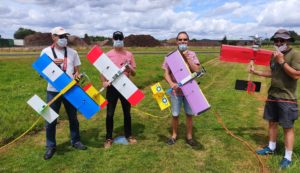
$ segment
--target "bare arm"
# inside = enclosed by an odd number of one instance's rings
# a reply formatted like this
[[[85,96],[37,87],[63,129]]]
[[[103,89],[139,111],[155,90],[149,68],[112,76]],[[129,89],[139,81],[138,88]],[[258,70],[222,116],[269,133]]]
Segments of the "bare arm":
[[[300,77],[300,71],[298,71],[293,68],[286,63],[284,61],[284,65],[283,63],[282,67],[286,73],[287,74],[292,78],[296,80],[298,80]]]
[[[79,66],[75,66],[74,69],[74,73],[73,77],[76,79],[79,78],[80,75]]]
[[[134,68],[130,65],[128,65],[126,71],[127,71],[129,75],[133,76],[137,75],[136,74],[135,68]]]
[[[175,89],[179,88],[178,87],[177,83],[174,83],[171,78],[170,73],[169,75],[170,70],[168,69],[169,68],[165,69],[164,77],[167,82],[168,82],[171,87],[171,88]]]
[[[185,51],[182,53],[187,62],[189,67],[192,72],[196,72],[200,71],[200,64],[195,64],[192,58],[189,57],[188,52],[189,51]]]
[[[265,71],[253,70],[252,73],[258,76],[266,77],[271,78],[272,75],[270,69],[269,71]]]
[[[258,76],[267,77],[271,78],[272,74],[271,75],[271,70],[262,71],[256,70],[255,69],[253,65],[251,65],[249,70],[249,74],[250,73],[254,74]]]
[[[108,80],[101,74],[100,75],[100,79],[102,82],[103,87],[106,88],[109,86],[110,86],[110,84]]]
[[[296,80],[300,78],[300,71],[298,71],[293,68],[288,64],[286,63],[284,59],[284,55],[280,52],[277,51],[273,53],[276,60],[279,64],[281,64],[283,69],[287,75]]]

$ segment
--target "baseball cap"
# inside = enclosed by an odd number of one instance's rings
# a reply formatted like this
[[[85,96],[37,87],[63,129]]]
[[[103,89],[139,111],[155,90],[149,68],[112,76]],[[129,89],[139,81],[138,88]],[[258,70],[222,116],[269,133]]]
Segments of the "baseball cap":
[[[271,40],[276,40],[274,39],[280,38],[285,40],[289,40],[293,42],[294,40],[295,39],[291,36],[290,32],[284,29],[281,29],[277,30],[273,36],[272,35]]]
[[[70,35],[70,34],[66,32],[66,30],[62,27],[58,26],[60,27],[56,27],[51,30],[51,34],[54,35],[61,35],[65,34]]]
[[[124,36],[122,32],[120,31],[115,31],[113,34],[113,39],[116,40],[123,40],[124,38]]]

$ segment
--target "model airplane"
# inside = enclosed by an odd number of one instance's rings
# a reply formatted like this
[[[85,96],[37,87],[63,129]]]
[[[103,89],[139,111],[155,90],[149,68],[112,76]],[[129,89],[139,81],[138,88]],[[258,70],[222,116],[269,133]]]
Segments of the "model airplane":
[[[226,45],[222,44],[221,47],[220,56],[220,60],[222,61],[233,62],[249,64],[252,59],[253,61],[253,63],[257,65],[268,66],[271,58],[272,52],[273,51],[261,49],[257,48],[257,45],[253,45],[255,46],[251,48],[247,47],[236,46]]]
[[[101,49],[99,46],[94,46],[87,55],[88,60],[92,63],[107,80],[125,97],[131,105],[135,106],[136,105],[144,98],[144,96],[143,92],[136,87],[123,72],[121,68],[120,70],[109,58]]]
[[[159,82],[151,86],[151,90],[153,94],[153,97],[157,102],[161,110],[163,110],[169,107],[170,107],[170,103],[162,87]]]
[[[204,68],[203,66],[200,72],[195,72],[187,76],[177,84],[179,88],[180,87],[184,85],[190,81],[198,77],[199,77],[203,76],[206,72],[206,70]],[[173,88],[169,88],[166,92],[167,94],[168,92],[168,94],[172,92]]]
[[[100,93],[92,84],[90,81],[89,77],[88,77],[84,72],[82,76],[84,76],[84,80],[80,80],[79,82],[83,89],[100,107],[101,109],[105,108],[105,107],[108,103],[108,102]]]
[[[126,68],[130,66],[129,62],[125,62],[125,65],[121,67],[121,69],[112,77],[112,81],[109,81],[109,85],[110,84],[121,75],[123,74],[123,73],[126,69]],[[99,91],[100,92],[102,92],[105,88],[106,87],[102,87]]]
[[[101,108],[95,101],[76,84],[79,81],[72,79],[56,65],[53,61],[47,54],[44,54],[36,60],[32,65],[35,70],[53,86],[59,91],[59,94],[52,100],[47,104],[41,99],[36,95],[31,98],[27,103],[50,123],[54,121],[58,116],[50,107],[50,106],[56,99],[62,95],[83,115],[88,119],[92,117],[95,113],[99,111]],[[97,92],[90,92],[92,96],[97,96]]]
[[[172,92],[173,88],[170,88],[165,92],[161,86],[159,82],[151,86],[151,88],[153,95],[154,98],[157,102],[161,110],[163,110],[169,107],[170,105],[170,103],[166,95],[166,94],[170,94]],[[203,67],[202,70],[199,72],[195,72],[190,75],[189,75],[186,77],[176,85],[178,85],[178,87],[181,87],[190,81],[198,77],[200,77],[204,75],[206,71],[205,70]]]
[[[180,83],[184,85],[180,86],[181,89],[194,114],[197,115],[209,109],[210,105],[205,97],[202,92],[197,83],[194,79],[195,78],[191,79],[193,75],[191,73],[188,67],[181,54],[177,49],[176,51],[172,52],[167,56],[166,61],[172,73],[175,78],[176,82],[180,85]]]
[[[258,45],[260,48],[262,41],[262,37],[258,36],[258,34],[253,35],[255,36],[248,36],[251,37],[253,40],[253,45]]]
[[[260,49],[260,45],[256,44],[254,44],[251,48],[238,46],[222,45],[221,44],[220,59],[222,61],[244,63],[249,64],[249,66],[253,66],[255,64],[257,65],[268,66],[272,55],[272,51],[268,50]],[[252,81],[251,78],[251,74],[248,75],[248,80],[237,80],[235,85],[235,89],[240,90],[245,90],[248,92],[259,92],[261,87],[261,83],[260,82]]]

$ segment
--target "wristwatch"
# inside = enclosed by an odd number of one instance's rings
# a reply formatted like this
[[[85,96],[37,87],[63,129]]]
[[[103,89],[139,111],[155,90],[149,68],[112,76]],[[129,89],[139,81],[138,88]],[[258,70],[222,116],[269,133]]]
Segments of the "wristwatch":
[[[286,62],[284,62],[280,64],[281,68],[283,68],[283,67]]]

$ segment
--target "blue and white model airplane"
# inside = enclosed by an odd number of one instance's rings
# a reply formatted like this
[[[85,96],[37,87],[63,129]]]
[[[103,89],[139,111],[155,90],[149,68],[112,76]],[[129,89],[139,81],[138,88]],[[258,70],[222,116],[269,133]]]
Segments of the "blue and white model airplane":
[[[32,65],[35,70],[45,79],[60,92],[58,95],[63,95],[80,113],[88,119],[90,118],[102,108],[79,86],[75,84],[78,83],[73,79],[72,79],[56,65],[53,61],[47,54],[44,54],[36,60]],[[58,116],[50,107],[51,101],[47,104],[35,94],[27,103],[50,123],[54,121]]]

